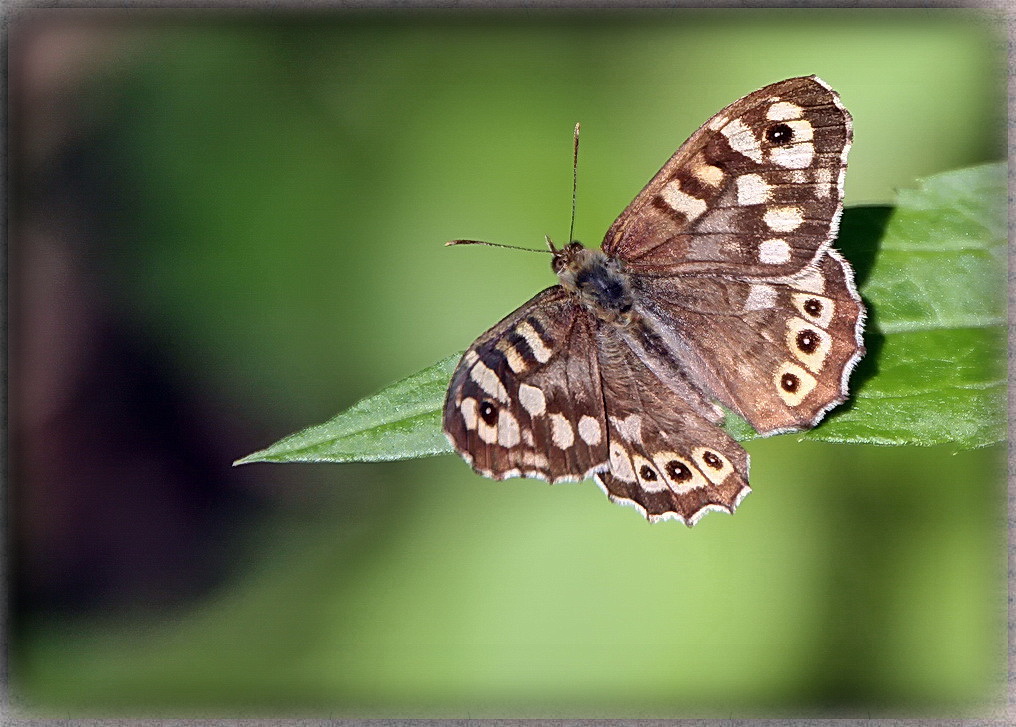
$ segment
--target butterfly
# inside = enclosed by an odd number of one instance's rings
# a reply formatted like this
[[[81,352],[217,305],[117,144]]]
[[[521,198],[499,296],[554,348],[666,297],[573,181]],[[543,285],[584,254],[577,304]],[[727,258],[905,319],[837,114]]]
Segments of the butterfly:
[[[612,224],[598,250],[574,241],[553,251],[552,268],[559,279],[479,337],[464,353],[450,381],[443,410],[443,430],[453,446],[477,473],[491,478],[532,477],[555,483],[593,478],[612,501],[637,508],[650,521],[673,519],[692,525],[711,509],[732,513],[750,489],[748,452],[721,427],[725,405],[765,435],[815,427],[828,410],[847,399],[849,374],[864,352],[862,337],[865,312],[848,263],[832,246],[841,216],[846,161],[852,138],[851,117],[834,91],[818,77],[808,76],[776,82],[741,98],[712,117],[685,142]]]

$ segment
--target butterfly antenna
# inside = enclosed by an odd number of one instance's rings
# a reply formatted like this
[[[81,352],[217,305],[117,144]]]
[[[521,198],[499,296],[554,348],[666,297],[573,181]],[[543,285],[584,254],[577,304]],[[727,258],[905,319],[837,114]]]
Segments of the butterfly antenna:
[[[579,143],[580,123],[575,123],[573,135],[573,174],[571,216],[568,240],[573,241],[576,210],[577,186],[577,166]],[[534,249],[476,240],[452,240],[445,243],[446,246],[463,245],[481,245],[533,252],[557,254],[559,252],[552,241],[549,235],[545,235],[545,240],[548,246],[549,250]]]
[[[538,249],[521,247],[476,240],[464,240],[463,239],[447,241],[444,246],[465,245],[482,245],[501,248],[541,253],[545,253],[553,251]]]
[[[569,242],[574,241],[574,228],[576,212],[577,186],[577,166],[579,146],[580,123],[576,123],[574,128],[573,137],[573,178],[572,193],[571,218],[569,234],[568,238]]]

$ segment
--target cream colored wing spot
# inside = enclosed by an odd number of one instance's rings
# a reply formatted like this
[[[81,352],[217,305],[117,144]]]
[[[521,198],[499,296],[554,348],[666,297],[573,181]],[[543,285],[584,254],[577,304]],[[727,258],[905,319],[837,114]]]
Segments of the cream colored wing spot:
[[[542,364],[548,362],[552,355],[552,351],[546,344],[534,327],[528,321],[524,321],[515,327],[515,332],[525,340],[537,361]]]
[[[811,293],[823,293],[825,286],[825,281],[819,270],[814,267],[809,267],[792,279],[791,283],[794,288]]]
[[[782,238],[766,239],[759,244],[758,254],[760,262],[773,265],[786,263],[791,259],[791,249],[788,243]]]
[[[583,415],[580,419],[578,426],[579,437],[588,445],[593,446],[599,445],[602,440],[602,431],[600,423],[595,419],[587,415]]]
[[[789,349],[808,369],[816,374],[821,370],[832,346],[831,336],[825,331],[799,317],[794,317],[788,320],[786,342]]]
[[[763,154],[759,140],[751,129],[741,119],[735,119],[720,130],[721,134],[726,137],[731,148],[736,152],[758,163],[763,163]]]
[[[765,204],[769,199],[770,195],[770,186],[759,174],[745,174],[736,178],[737,201],[740,206]]]
[[[795,293],[790,297],[794,306],[801,314],[803,318],[824,329],[828,328],[835,311],[835,305],[832,299],[808,293]]]
[[[653,459],[658,471],[663,473],[667,484],[673,492],[680,494],[697,488],[706,487],[709,483],[702,473],[691,461],[675,452],[669,451],[655,453]]]
[[[725,457],[714,449],[707,447],[696,447],[691,454],[700,471],[715,485],[722,484],[734,469],[734,465]]]
[[[497,440],[499,445],[508,448],[513,447],[519,444],[521,440],[520,426],[517,420],[511,413],[503,408],[499,413],[497,424],[498,435]]]
[[[818,198],[823,199],[827,198],[836,190],[832,180],[832,170],[825,167],[821,167],[814,170],[815,193]]]
[[[540,416],[546,412],[546,399],[542,390],[536,387],[526,384],[521,384],[519,388],[519,400],[521,404],[532,417]]]
[[[476,429],[478,419],[477,410],[477,399],[470,397],[463,399],[459,406],[462,417],[467,430],[471,431]]]
[[[766,115],[767,119],[774,121],[785,121],[802,118],[803,112],[802,107],[790,102],[782,101],[778,101],[770,106],[767,110]]]
[[[495,345],[495,348],[503,353],[508,364],[512,371],[517,374],[525,372],[528,367],[528,365],[523,355],[505,338],[500,338]]]
[[[801,366],[791,362],[785,362],[777,369],[774,379],[774,384],[782,400],[789,406],[793,407],[800,404],[816,386],[816,379]]]
[[[764,223],[772,230],[776,232],[790,232],[800,227],[804,220],[802,210],[795,206],[772,207],[764,213],[763,218]]]
[[[641,425],[642,421],[640,415],[633,413],[622,419],[617,417],[610,417],[611,422],[620,435],[631,442],[636,442],[642,440]]]
[[[544,470],[548,469],[549,465],[548,458],[542,454],[533,450],[524,450],[521,457],[522,462],[525,466]]]
[[[702,162],[692,167],[692,173],[697,179],[703,183],[713,187],[719,187],[725,176],[723,170],[716,166]]]
[[[814,131],[810,122],[804,119],[788,120],[784,123],[793,131],[793,142],[795,143],[812,141],[814,137]]]
[[[571,447],[574,443],[574,430],[570,421],[564,415],[557,413],[550,414],[551,426],[551,439],[555,447],[563,450]]]
[[[787,146],[779,146],[771,148],[769,152],[770,161],[784,168],[801,169],[810,166],[814,157],[814,145],[810,142],[794,143]]]
[[[465,366],[470,367],[478,361],[479,357],[475,350],[469,349],[464,355],[463,362]]]
[[[645,490],[651,492],[661,491],[668,489],[668,484],[650,461],[638,454],[632,455],[632,463],[639,485]]]
[[[487,424],[481,417],[477,422],[477,433],[481,440],[488,444],[495,444],[498,440],[498,433],[497,420],[493,425]]]
[[[692,221],[702,215],[708,207],[705,201],[686,193],[680,189],[679,180],[673,179],[664,186],[661,192],[661,197],[668,206],[675,211],[685,216],[688,221]]]
[[[609,453],[611,474],[621,480],[628,482],[636,482],[636,477],[628,452],[619,442],[613,441],[610,445]]]
[[[775,306],[777,299],[777,291],[773,286],[765,284],[759,283],[757,284],[751,284],[744,305],[744,309],[748,311],[769,309]]]
[[[502,402],[507,403],[509,399],[506,389],[496,373],[481,361],[477,361],[470,370],[470,377],[484,392]]]

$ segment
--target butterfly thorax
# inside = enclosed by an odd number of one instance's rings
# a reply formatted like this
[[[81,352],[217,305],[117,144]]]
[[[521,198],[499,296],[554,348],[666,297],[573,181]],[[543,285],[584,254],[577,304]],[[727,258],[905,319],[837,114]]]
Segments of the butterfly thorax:
[[[633,319],[633,300],[630,280],[617,260],[609,257],[599,250],[587,249],[579,242],[573,241],[555,254],[552,263],[552,268],[558,276],[561,286],[601,320],[626,327]]]

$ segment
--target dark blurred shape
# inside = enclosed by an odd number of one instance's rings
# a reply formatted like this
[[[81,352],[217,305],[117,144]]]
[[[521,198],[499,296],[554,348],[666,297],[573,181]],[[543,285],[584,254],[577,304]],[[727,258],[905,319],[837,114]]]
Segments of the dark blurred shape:
[[[859,288],[863,287],[874,265],[879,246],[894,210],[890,205],[866,205],[846,208],[841,219],[838,236],[834,244],[846,256],[855,272],[856,283]]]
[[[867,280],[877,257],[880,243],[894,210],[892,206],[878,205],[847,207],[842,215],[838,236],[834,244],[848,259],[854,271],[857,287],[862,288]],[[866,354],[861,360],[852,375],[853,386],[859,387],[878,372],[879,355],[885,343],[885,338],[877,325],[878,308],[870,299],[864,298],[867,313],[864,339]],[[849,400],[840,407],[845,410],[854,406],[854,400]]]
[[[102,126],[79,103],[94,73],[123,50],[113,29],[72,20],[68,23],[27,18],[10,35],[10,170],[11,192],[9,252],[9,489],[13,621],[40,610],[74,611],[140,603],[162,607],[192,597],[214,582],[223,570],[228,517],[250,499],[237,485],[229,461],[250,446],[230,425],[228,413],[213,401],[200,401],[134,319],[129,305],[112,293],[103,270],[111,211],[123,203],[115,169],[104,155]]]

